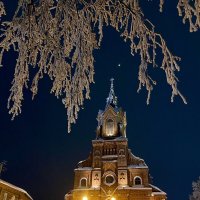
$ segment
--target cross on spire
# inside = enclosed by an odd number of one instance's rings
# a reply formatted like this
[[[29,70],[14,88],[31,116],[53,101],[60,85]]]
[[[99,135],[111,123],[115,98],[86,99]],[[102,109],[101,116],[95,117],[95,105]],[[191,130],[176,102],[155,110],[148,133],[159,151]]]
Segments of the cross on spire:
[[[117,97],[115,96],[114,87],[114,78],[111,78],[110,81],[111,81],[111,85],[109,95],[106,102],[107,102],[107,105],[113,105],[111,106],[117,107]]]

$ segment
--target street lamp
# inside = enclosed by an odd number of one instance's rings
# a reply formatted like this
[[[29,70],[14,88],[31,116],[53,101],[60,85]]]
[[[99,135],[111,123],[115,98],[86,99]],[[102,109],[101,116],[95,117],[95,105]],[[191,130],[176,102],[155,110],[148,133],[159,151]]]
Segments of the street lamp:
[[[88,200],[87,196],[85,196],[81,199],[84,200]]]

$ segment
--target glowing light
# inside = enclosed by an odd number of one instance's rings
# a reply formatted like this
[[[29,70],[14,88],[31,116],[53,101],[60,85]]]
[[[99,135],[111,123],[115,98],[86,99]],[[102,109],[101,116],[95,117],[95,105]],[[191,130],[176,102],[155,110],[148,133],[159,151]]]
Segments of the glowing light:
[[[84,200],[88,200],[87,196],[85,196],[81,199]]]
[[[107,136],[113,136],[115,134],[114,129],[114,121],[112,119],[108,119],[106,123],[106,132]]]
[[[111,200],[116,200],[116,198],[114,197],[112,197]]]

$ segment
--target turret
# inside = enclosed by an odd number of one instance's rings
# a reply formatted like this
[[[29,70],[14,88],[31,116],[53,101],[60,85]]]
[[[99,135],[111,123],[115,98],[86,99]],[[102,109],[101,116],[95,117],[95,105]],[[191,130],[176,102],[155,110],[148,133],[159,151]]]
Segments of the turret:
[[[104,110],[100,110],[98,113],[97,119],[98,123],[97,132],[97,139],[114,139],[118,137],[126,137],[126,124],[127,126],[126,117],[126,112],[124,112],[122,108],[118,108],[117,102],[117,98],[115,95],[114,89],[114,85],[113,83],[114,79],[112,77],[111,82],[111,83],[109,95],[107,99],[106,100],[106,106]]]

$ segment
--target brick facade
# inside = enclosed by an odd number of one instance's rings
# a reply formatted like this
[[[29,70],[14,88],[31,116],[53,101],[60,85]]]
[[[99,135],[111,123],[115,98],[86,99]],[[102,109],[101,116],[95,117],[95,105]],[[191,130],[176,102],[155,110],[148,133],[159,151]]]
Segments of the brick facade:
[[[76,170],[75,168],[74,186],[73,190],[65,196],[65,200],[166,200],[166,193],[162,191],[158,188],[150,184],[149,173],[149,169],[144,160],[133,155],[130,149],[128,149],[128,140],[126,137],[126,114],[122,109],[117,107],[117,98],[114,93],[113,83],[112,82],[110,93],[107,99],[107,104],[104,111],[99,111],[97,119],[98,121],[98,125],[96,133],[97,134],[96,139],[92,141],[92,151],[87,159],[78,163]]]
[[[0,200],[33,200],[29,194],[24,190],[16,186],[2,180],[0,180]]]

